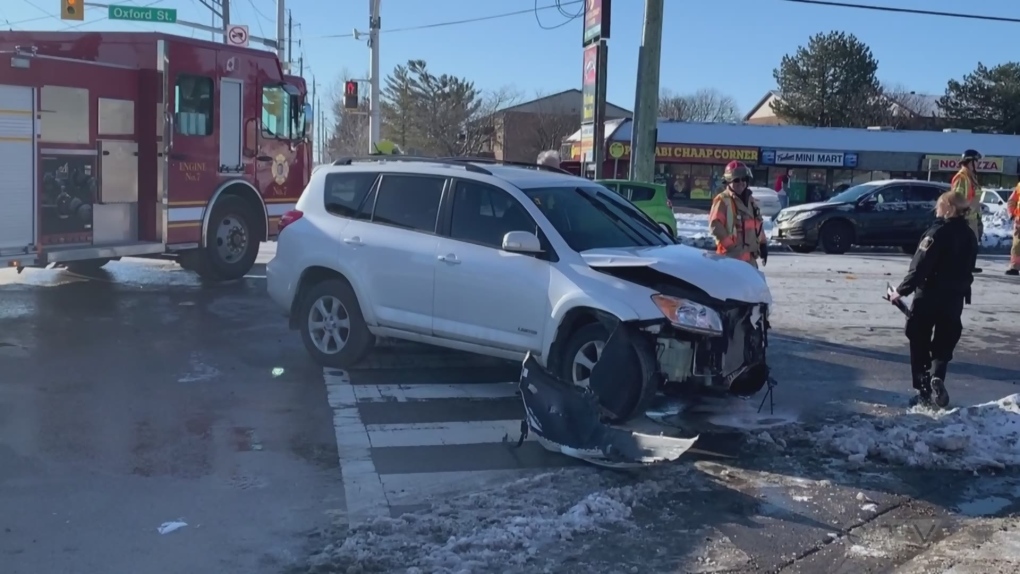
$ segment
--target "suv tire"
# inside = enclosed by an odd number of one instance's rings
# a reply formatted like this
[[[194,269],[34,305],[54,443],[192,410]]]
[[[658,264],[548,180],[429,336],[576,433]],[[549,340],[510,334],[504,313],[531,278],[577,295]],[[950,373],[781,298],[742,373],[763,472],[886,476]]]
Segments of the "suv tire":
[[[852,245],[853,239],[853,229],[851,225],[845,221],[841,220],[834,220],[824,224],[820,232],[820,242],[823,249],[827,254],[844,254],[849,250]]]
[[[627,387],[621,394],[621,398],[616,401],[620,404],[605,404],[603,397],[597,397],[602,408],[602,415],[606,416],[611,423],[623,422],[644,411],[656,393],[658,386],[658,381],[654,375],[654,365],[642,360],[638,349],[634,349],[629,364],[622,366],[621,371],[628,374],[623,382],[627,383]],[[560,363],[560,377],[569,384],[577,384],[575,373],[575,360],[580,352],[598,346],[599,353],[611,334],[600,322],[585,325],[574,332],[568,339]],[[613,415],[619,412],[622,416]],[[590,369],[586,374],[590,376]]]
[[[369,330],[365,321],[356,296],[349,284],[340,279],[329,279],[313,285],[304,293],[298,309],[298,317],[302,340],[308,352],[318,364],[324,367],[343,369],[356,365],[374,346],[375,338]],[[313,323],[325,323],[322,328],[313,327]],[[329,341],[323,340],[328,331],[331,337]],[[332,340],[335,336],[340,336],[340,342]],[[337,347],[336,351],[330,351],[330,347]]]

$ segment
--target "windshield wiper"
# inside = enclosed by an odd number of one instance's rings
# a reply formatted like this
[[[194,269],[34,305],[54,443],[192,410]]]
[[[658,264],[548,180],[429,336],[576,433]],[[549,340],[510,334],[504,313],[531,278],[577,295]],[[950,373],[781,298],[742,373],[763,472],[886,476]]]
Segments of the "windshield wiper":
[[[615,221],[623,224],[620,228],[637,241],[647,246],[652,246],[656,244],[642,236],[640,229],[636,228],[617,213],[613,212],[610,208],[599,200],[578,187],[574,187],[574,191],[578,193],[601,212],[609,216]]]

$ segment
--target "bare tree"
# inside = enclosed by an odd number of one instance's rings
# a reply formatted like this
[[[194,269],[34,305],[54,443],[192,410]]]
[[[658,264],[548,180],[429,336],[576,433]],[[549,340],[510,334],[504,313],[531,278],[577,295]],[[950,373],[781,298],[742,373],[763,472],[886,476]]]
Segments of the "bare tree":
[[[734,98],[714,89],[702,89],[689,94],[677,94],[669,90],[664,90],[660,93],[659,102],[659,116],[671,120],[697,122],[730,122],[739,121],[741,116]]]
[[[556,107],[554,100],[546,99],[546,94],[537,91],[534,99],[528,106],[528,110],[517,113],[511,111],[501,115],[501,119],[505,138],[504,153],[505,159],[534,162],[540,152],[550,150],[559,150],[565,138],[571,135],[580,128],[580,111],[572,108]]]
[[[331,106],[334,118],[334,128],[327,144],[327,160],[331,160],[341,157],[360,156],[366,154],[368,150],[369,132],[368,97],[360,97],[358,110],[349,110],[344,107],[344,83],[354,77],[345,68],[340,74],[331,92]]]
[[[923,94],[918,94],[901,84],[885,84],[882,88],[883,97],[888,101],[887,113],[876,119],[873,125],[881,125],[899,128],[914,128],[923,127],[938,115],[938,108],[937,99]]]
[[[512,87],[507,86],[484,92],[481,97],[482,102],[474,117],[466,123],[467,127],[464,132],[464,138],[461,144],[462,155],[477,155],[493,151],[504,144],[499,111],[519,101],[519,93]]]

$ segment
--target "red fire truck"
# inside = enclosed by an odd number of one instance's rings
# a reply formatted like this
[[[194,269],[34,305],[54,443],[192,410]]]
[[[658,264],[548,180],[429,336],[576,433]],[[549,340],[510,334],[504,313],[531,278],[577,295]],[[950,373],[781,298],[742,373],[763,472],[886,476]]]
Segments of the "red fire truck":
[[[279,217],[293,208],[309,178],[312,165],[310,133],[312,115],[304,79],[285,74],[277,57],[269,52],[158,33],[3,32],[0,36],[0,265],[19,268],[54,265],[81,270],[95,269],[122,257],[169,257],[206,278],[223,281],[242,277],[252,268],[261,242],[276,237]]]

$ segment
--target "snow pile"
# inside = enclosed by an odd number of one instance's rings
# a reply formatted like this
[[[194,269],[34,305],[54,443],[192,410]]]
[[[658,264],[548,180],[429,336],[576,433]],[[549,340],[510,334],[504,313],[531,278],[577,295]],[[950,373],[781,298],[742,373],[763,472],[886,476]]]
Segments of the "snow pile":
[[[570,540],[577,535],[613,526],[629,526],[634,506],[676,484],[678,474],[688,471],[675,467],[669,477],[635,482],[622,475],[599,474],[589,469],[566,469],[514,481],[495,490],[476,492],[452,499],[436,501],[431,509],[394,518],[383,518],[352,530],[345,540],[329,546],[313,558],[312,567],[341,572],[386,572],[390,571],[439,573],[496,571],[525,566],[545,547]]]
[[[1004,212],[983,216],[982,219],[984,226],[984,234],[982,238],[982,246],[986,248],[995,249],[1008,249],[1011,245],[1013,234],[1014,225]]]
[[[1020,394],[1015,394],[993,402],[941,412],[933,412],[915,408],[903,414],[884,418],[869,418],[855,416],[846,424],[827,425],[819,430],[807,433],[807,440],[829,451],[846,457],[850,462],[859,464],[868,459],[915,467],[972,470],[987,468],[1003,469],[1020,465]]]

